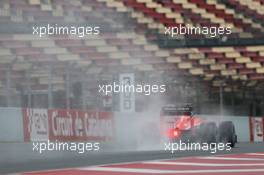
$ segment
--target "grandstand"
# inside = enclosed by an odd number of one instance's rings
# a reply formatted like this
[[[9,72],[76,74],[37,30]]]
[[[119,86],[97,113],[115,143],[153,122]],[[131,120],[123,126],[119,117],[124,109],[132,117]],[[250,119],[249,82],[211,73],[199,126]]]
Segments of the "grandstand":
[[[222,104],[228,109],[232,107],[230,113],[241,115],[263,115],[261,108],[264,104],[264,95],[262,90],[264,86],[264,2],[260,0],[204,0],[198,1],[190,0],[42,0],[1,0],[0,6],[0,106],[19,107],[52,108],[80,108],[84,109],[103,108],[103,97],[98,94],[98,84],[105,82],[111,82],[118,78],[119,73],[126,72],[135,72],[137,81],[158,82],[165,83],[168,87],[166,100],[171,101],[176,99],[184,101],[192,101],[198,108],[200,112],[209,113],[208,106]],[[99,26],[101,30],[99,35],[90,35],[82,38],[70,35],[61,35],[41,37],[32,35],[32,26],[45,24],[73,25],[78,26],[86,25]],[[202,26],[228,26],[232,28],[232,34],[218,36],[211,38],[206,35],[178,35],[174,38],[164,35],[164,27],[183,25]],[[146,103],[138,96],[137,110],[143,110]],[[107,110],[117,110],[119,106],[113,105]],[[114,102],[118,101],[118,97],[113,97]]]
[[[91,175],[120,174],[193,174],[264,175],[264,34],[264,0],[0,0],[0,174],[14,174],[18,175],[35,174],[87,174]]]

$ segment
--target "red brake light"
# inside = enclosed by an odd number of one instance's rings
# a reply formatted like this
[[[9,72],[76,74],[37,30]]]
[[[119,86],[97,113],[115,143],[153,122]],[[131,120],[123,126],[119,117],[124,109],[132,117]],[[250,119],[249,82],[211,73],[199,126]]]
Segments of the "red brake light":
[[[174,130],[173,132],[173,136],[176,137],[180,136],[179,135],[179,131],[178,130]]]

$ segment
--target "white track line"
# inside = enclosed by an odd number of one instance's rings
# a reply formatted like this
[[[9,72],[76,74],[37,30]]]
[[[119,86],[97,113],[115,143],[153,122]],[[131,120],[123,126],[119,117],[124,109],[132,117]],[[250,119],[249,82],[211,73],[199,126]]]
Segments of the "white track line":
[[[222,166],[226,167],[229,166],[227,167],[236,166],[264,166],[264,163],[260,163],[248,164],[226,164],[210,163],[202,163],[186,162],[164,162],[155,161],[151,162],[143,162],[143,164],[149,164],[166,165],[176,165],[197,166],[203,166],[218,167],[222,167]]]
[[[246,153],[246,155],[251,155],[264,156],[264,153]]]
[[[90,167],[72,167],[70,168],[62,168],[52,169],[46,170],[34,171],[27,172],[28,173],[35,173],[50,172],[57,171],[74,170],[79,170],[81,169],[86,170],[87,168],[87,171]],[[105,164],[100,164],[96,166],[100,167],[98,166],[103,166],[120,165],[124,165],[134,163],[142,163],[142,161],[126,161],[128,162],[111,163]],[[176,160],[180,160],[188,158],[193,158],[197,159],[200,158],[204,158],[206,157],[192,156],[189,156],[185,157],[180,157],[176,158]],[[174,160],[173,158],[169,159],[167,158],[165,159],[158,159],[155,161],[165,161]],[[26,172],[20,172],[14,175],[24,175],[22,174]],[[223,156],[226,155],[237,155],[237,153],[232,153],[234,154],[223,154]],[[254,171],[257,172],[261,171],[261,169],[258,169]],[[96,168],[93,166],[92,165],[91,168]],[[154,160],[149,160],[150,162]],[[240,160],[241,160],[241,158],[237,159]],[[248,153],[244,153],[242,154],[246,154]],[[260,159],[260,160],[264,160],[264,159]],[[144,161],[147,162],[149,161]],[[218,158],[217,156],[216,158]],[[232,158],[231,160],[233,160]]]
[[[116,172],[133,173],[143,173],[156,174],[169,173],[173,173],[172,171],[168,170],[163,170],[147,169],[143,169],[127,168],[110,167],[88,167],[86,168],[80,168],[77,170],[82,170],[95,171],[99,171]]]
[[[207,156],[209,157],[197,157],[197,159],[201,159],[216,160],[237,160],[252,161],[264,161],[264,157],[263,159],[261,158],[242,158],[236,157],[238,158],[232,157],[211,157]]]
[[[80,168],[77,170],[92,171],[96,171],[113,172],[133,173],[137,173],[156,174],[184,174],[189,173],[193,174],[204,173],[211,173],[209,174],[218,173],[232,173],[237,172],[235,173],[248,172],[264,172],[264,169],[232,169],[208,170],[204,169],[206,170],[163,170],[145,169],[126,168],[107,167],[89,167],[85,168]]]

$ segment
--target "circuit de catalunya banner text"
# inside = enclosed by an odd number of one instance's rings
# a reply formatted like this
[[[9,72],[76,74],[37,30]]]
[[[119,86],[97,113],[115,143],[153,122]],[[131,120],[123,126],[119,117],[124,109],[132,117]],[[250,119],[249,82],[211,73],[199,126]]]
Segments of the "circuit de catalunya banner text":
[[[113,139],[114,131],[114,125],[113,116],[112,112],[87,111],[77,110],[51,109],[33,109],[25,108],[21,110],[23,114],[24,138],[25,141],[41,141],[45,140],[72,141],[105,141]]]

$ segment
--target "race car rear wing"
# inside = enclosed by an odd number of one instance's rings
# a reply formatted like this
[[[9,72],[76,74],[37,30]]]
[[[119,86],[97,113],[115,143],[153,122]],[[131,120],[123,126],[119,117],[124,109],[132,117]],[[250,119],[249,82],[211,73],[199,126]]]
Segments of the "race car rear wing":
[[[165,106],[162,108],[161,115],[172,116],[180,116],[185,115],[192,116],[192,107],[190,106],[178,106],[172,105],[169,105]]]

